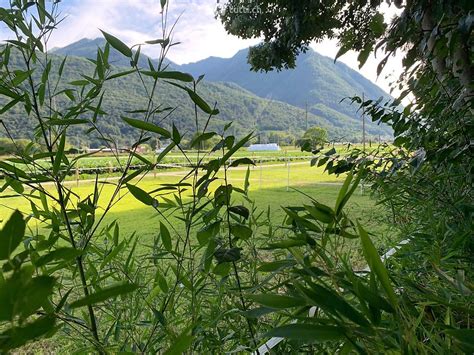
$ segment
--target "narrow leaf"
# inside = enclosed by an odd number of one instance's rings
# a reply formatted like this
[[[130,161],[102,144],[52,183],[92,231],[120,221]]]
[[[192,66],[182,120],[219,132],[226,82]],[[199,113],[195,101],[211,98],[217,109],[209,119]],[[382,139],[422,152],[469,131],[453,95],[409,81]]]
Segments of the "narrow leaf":
[[[247,295],[247,299],[248,298],[266,307],[278,309],[283,309],[302,306],[306,306],[306,300],[302,298],[298,298],[289,296],[282,295],[264,294],[259,295]]]
[[[146,122],[138,119],[134,119],[126,117],[122,117],[123,120],[133,127],[147,131],[159,134],[164,137],[166,138],[170,138],[171,136],[170,132],[163,128],[149,122]]]
[[[359,223],[357,223],[362,246],[364,255],[367,262],[371,271],[375,272],[383,287],[393,307],[396,308],[397,304],[397,299],[394,291],[391,284],[388,273],[379,256],[376,249],[373,244],[368,235],[368,234]]]
[[[5,224],[3,228],[0,232],[0,260],[4,260],[9,258],[11,254],[22,241],[25,233],[26,224],[21,213],[17,209],[11,216],[9,220]]]
[[[127,45],[117,38],[101,30],[102,33],[108,43],[114,48],[121,53],[127,57],[131,58],[133,54],[132,51]]]
[[[120,283],[113,285],[103,289],[102,290],[82,298],[70,304],[71,308],[76,308],[84,306],[98,303],[114,297],[132,292],[138,288],[137,285],[129,283]]]
[[[157,205],[157,201],[153,198],[145,191],[138,187],[127,183],[126,185],[128,189],[135,198],[146,205],[155,206]]]
[[[161,221],[160,223],[160,233],[163,244],[163,245],[167,251],[172,251],[172,245],[171,236],[169,231],[165,224],[164,225]]]

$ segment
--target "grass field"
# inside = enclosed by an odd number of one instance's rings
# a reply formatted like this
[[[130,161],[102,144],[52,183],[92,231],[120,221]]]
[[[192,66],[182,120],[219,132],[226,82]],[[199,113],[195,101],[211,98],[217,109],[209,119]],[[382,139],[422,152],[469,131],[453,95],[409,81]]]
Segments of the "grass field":
[[[322,203],[333,207],[345,176],[338,177],[324,173],[322,168],[310,167],[309,162],[292,162],[289,167],[281,163],[267,164],[251,168],[249,197],[255,201],[255,206],[264,216],[270,207],[270,219],[273,226],[278,226],[283,222],[284,213],[280,206],[297,206],[308,202],[308,195]],[[152,207],[142,204],[124,189],[121,193],[120,200],[106,217],[105,223],[112,223],[115,219],[119,222],[121,234],[124,238],[135,232],[139,242],[137,247],[138,253],[149,252],[149,248],[143,247],[152,245],[152,239],[158,235],[161,217]],[[370,196],[368,187],[364,191],[360,188],[354,193],[345,210],[353,220],[358,220],[373,235],[372,239],[378,248],[381,254],[394,245],[393,234],[386,222],[387,215],[383,208],[377,206],[375,200]],[[46,353],[67,351],[72,344],[69,338],[62,333],[58,333],[54,337],[24,348],[24,353]],[[20,196],[12,197],[14,191],[8,190],[0,194],[0,220],[4,221],[16,208],[27,214],[30,213],[30,204]],[[173,170],[159,173],[155,176],[151,173],[138,183],[139,187],[147,191],[155,190],[160,184],[177,182],[185,174],[184,170],[171,169]],[[75,181],[66,182],[82,199],[92,193],[94,186],[92,181],[81,180],[77,185]],[[239,168],[229,170],[229,180],[234,186],[243,187],[247,168]],[[99,205],[103,207],[112,194],[114,186],[109,184],[102,184],[102,193]],[[267,231],[267,226],[256,230],[257,245],[265,245],[265,237],[263,233]],[[347,246],[350,250],[359,250],[359,240],[350,240]],[[185,226],[172,215],[169,219],[177,221],[174,225],[180,233]],[[353,265],[362,266],[366,263],[355,259]],[[109,177],[108,182],[116,181],[116,177]],[[214,188],[220,183],[216,182]]]
[[[340,185],[344,178],[326,174],[321,168],[310,167],[308,162],[301,163],[291,163],[289,169],[283,164],[277,164],[251,168],[250,183],[250,196],[259,210],[266,211],[270,206],[272,223],[277,225],[283,221],[284,213],[280,206],[299,205],[309,200],[305,193],[325,204],[334,205]],[[106,217],[105,222],[119,221],[122,233],[129,234],[136,230],[145,241],[158,233],[160,216],[153,208],[144,205],[124,190],[120,200]],[[383,210],[375,205],[375,201],[367,192],[363,193],[359,188],[347,205],[347,211],[352,218],[360,220],[363,225],[376,236],[376,240],[381,241],[387,239],[389,233],[384,222],[386,216]],[[0,219],[5,220],[16,208],[28,214],[31,210],[28,202],[20,197],[4,197],[12,195],[12,191],[7,190],[0,195]],[[158,173],[155,178],[152,173],[139,182],[139,186],[147,192],[157,188],[160,184],[176,182],[185,172],[176,170],[170,172]],[[229,177],[231,183],[237,186],[243,186],[246,172],[246,168],[230,169]],[[83,198],[92,193],[93,189],[93,183],[89,181],[81,181],[78,186],[71,182],[72,189]],[[99,204],[102,208],[112,193],[113,185],[102,185],[102,194]]]

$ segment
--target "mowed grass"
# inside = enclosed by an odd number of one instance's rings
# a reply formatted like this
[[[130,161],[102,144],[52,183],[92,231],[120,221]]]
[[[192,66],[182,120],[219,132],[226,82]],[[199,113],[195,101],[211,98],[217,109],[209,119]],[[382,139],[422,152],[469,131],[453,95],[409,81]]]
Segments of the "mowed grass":
[[[309,199],[305,194],[323,203],[333,207],[344,176],[338,177],[324,173],[322,168],[311,167],[307,161],[303,163],[291,163],[289,168],[283,164],[278,164],[252,167],[250,177],[250,197],[255,201],[255,205],[258,210],[266,212],[270,208],[272,225],[278,225],[283,221],[284,213],[280,206],[293,206],[308,203]],[[145,242],[151,240],[159,232],[159,222],[164,218],[151,207],[143,204],[134,198],[127,190],[123,189],[120,193],[120,199],[106,216],[104,223],[110,223],[115,220],[119,222],[122,235],[128,235],[134,232]],[[390,231],[385,223],[387,217],[385,212],[367,192],[359,188],[354,194],[347,206],[346,211],[350,217],[361,222],[367,230],[373,233],[379,245],[390,237]],[[148,175],[138,183],[139,187],[146,191],[151,191],[163,184],[175,183],[183,177],[185,171],[173,171]],[[0,199],[0,219],[4,221],[16,208],[26,214],[31,212],[30,204],[20,196]],[[238,187],[243,187],[247,168],[230,169],[228,176],[230,183]],[[82,198],[92,194],[94,186],[91,181],[81,181],[78,186],[71,182],[69,186]],[[102,191],[99,206],[103,209],[113,193],[114,186],[109,184],[101,184]],[[172,215],[170,220],[176,222],[177,230],[181,230],[182,223]],[[11,196],[13,191],[5,191],[0,196]],[[213,183],[214,189],[221,184],[221,180]]]

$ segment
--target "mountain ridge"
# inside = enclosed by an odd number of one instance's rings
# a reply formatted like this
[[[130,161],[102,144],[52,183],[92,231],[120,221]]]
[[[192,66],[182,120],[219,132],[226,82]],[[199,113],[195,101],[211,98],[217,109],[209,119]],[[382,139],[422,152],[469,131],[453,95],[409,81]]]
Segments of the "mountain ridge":
[[[308,106],[311,112],[314,105],[323,104],[329,108],[354,118],[358,116],[357,108],[341,101],[345,98],[364,94],[366,98],[375,99],[382,97],[387,98],[391,96],[362,75],[341,62],[335,62],[330,58],[319,54],[311,49],[297,58],[296,68],[292,70],[276,71],[265,73],[250,72],[247,61],[248,49],[239,50],[231,59],[212,57],[195,62],[181,65],[179,69],[195,75],[206,73],[206,81],[231,81],[261,97],[271,98],[288,103],[301,108]]]
[[[210,57],[204,60],[183,65],[167,62],[172,69],[189,72],[196,77],[201,74],[206,74],[205,79],[199,84],[198,93],[210,103],[217,102],[221,112],[212,128],[216,129],[232,119],[238,135],[252,130],[258,131],[264,142],[273,131],[298,137],[308,126],[317,125],[327,128],[331,139],[342,140],[361,139],[361,123],[355,108],[341,108],[339,103],[320,95],[330,95],[322,89],[320,93],[311,78],[299,83],[302,73],[295,70],[263,77],[250,71],[246,59],[247,50],[241,50],[231,58]],[[142,106],[145,94],[138,79],[133,76],[116,79],[109,84],[105,111],[112,114],[108,122],[100,122],[105,130],[112,137],[117,137],[123,142],[130,140],[133,134],[120,118],[122,112]],[[79,73],[93,74],[93,64],[85,58],[95,60],[97,48],[106,45],[103,38],[82,39],[65,47],[56,49],[51,53],[59,60],[66,54],[68,59],[65,71],[69,82],[80,79]],[[184,92],[165,83],[158,88],[158,97],[163,97],[166,104],[177,105],[174,118],[170,122],[187,131],[193,131],[194,114],[189,101]],[[109,62],[115,65],[116,71],[121,67],[130,67],[129,59],[111,48],[109,58]],[[367,122],[367,134],[372,137],[390,137],[390,132],[386,127]],[[20,122],[17,136],[22,138],[32,132],[31,125],[23,122],[24,118],[15,115],[14,122]],[[317,54],[311,53],[299,58],[299,64],[309,61],[330,61]],[[87,141],[97,144],[97,139],[85,138],[77,133],[77,143]],[[148,57],[142,53],[139,66],[148,68]],[[312,101],[299,98],[305,90],[311,94]],[[282,86],[277,80],[285,81],[286,90],[274,91],[275,87]],[[297,92],[285,97],[288,92],[291,87]],[[344,85],[344,81],[326,69],[338,80]],[[303,102],[308,102],[308,109],[306,114]],[[343,75],[354,75],[347,66],[348,73]],[[156,59],[149,59],[156,64]],[[306,71],[302,75],[310,75]]]
[[[282,102],[265,100],[232,83],[200,82],[197,92],[211,105],[217,101],[220,114],[214,117],[209,126],[211,130],[220,130],[230,121],[234,122],[233,133],[240,136],[254,130],[264,139],[271,131],[288,132],[297,137],[304,129],[304,121],[300,118],[306,115],[303,110]],[[139,114],[127,113],[147,106],[147,95],[140,77],[135,73],[114,79],[104,85],[105,93],[101,109],[109,115],[98,117],[97,124],[104,136],[118,141],[120,145],[130,145],[137,137],[137,131],[128,126],[122,119],[123,114],[133,118],[142,118]],[[156,89],[156,99],[162,106],[175,108],[173,114],[167,118],[168,110],[153,117],[152,121],[171,130],[173,123],[189,140],[195,132],[194,106],[187,93],[162,80]],[[57,90],[62,91],[67,88],[75,95],[80,95],[80,90],[72,82],[83,79],[82,74],[92,77],[94,72],[93,62],[84,58],[70,55],[65,63],[63,74],[63,83]],[[31,117],[25,116],[22,105],[16,105],[0,117],[10,133],[15,138],[32,138],[34,132],[37,128],[37,122]],[[86,129],[79,126],[70,127],[69,144],[76,147],[85,146],[96,148],[101,145],[101,140],[94,133],[86,134]],[[311,125],[319,125],[331,130],[331,134],[350,134],[345,129],[333,130],[330,122],[313,114],[309,114],[308,120]],[[55,104],[60,112],[64,112],[69,96],[62,94],[55,99]],[[20,55],[13,52],[9,59],[13,69],[22,67]],[[48,58],[52,60],[52,68],[58,68],[64,57],[51,52]],[[49,76],[54,83],[58,78],[57,71],[52,69]],[[207,114],[198,114],[202,126],[207,119]],[[144,80],[149,90],[152,84],[151,78],[144,76]],[[41,78],[40,71],[34,73],[34,81],[38,82]],[[8,103],[8,99],[0,95],[0,105]],[[128,68],[112,67],[113,72],[124,71]],[[0,129],[0,136],[6,137],[6,132]],[[39,60],[43,60],[40,55]]]

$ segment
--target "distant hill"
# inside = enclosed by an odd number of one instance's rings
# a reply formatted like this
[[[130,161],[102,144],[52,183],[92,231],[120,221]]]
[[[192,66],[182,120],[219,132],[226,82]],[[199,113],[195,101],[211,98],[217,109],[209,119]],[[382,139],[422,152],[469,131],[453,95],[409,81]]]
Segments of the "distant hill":
[[[98,47],[103,48],[107,41],[103,38],[90,39],[84,38],[78,41],[61,48],[56,47],[50,51],[56,55],[67,56],[72,56],[95,59]],[[130,60],[117,51],[111,48],[109,56],[109,63],[119,67],[130,67]],[[152,60],[152,59],[142,53],[140,54],[139,65],[141,67],[148,68],[148,59]],[[167,60],[165,60],[166,65],[172,65],[173,67],[177,67],[177,65]],[[156,60],[153,61],[155,66],[156,64]]]
[[[319,125],[328,129],[331,138],[356,139],[361,136],[361,122],[353,108],[338,104],[334,96],[336,92],[346,93],[348,84],[342,79],[327,82],[334,86],[340,85],[337,90],[323,87],[319,90],[309,88],[317,81],[310,78],[304,79],[297,70],[280,73],[271,73],[267,76],[249,72],[245,59],[245,52],[241,51],[232,60],[213,58],[194,64],[179,66],[170,62],[171,67],[198,75],[205,73],[207,79],[199,84],[198,93],[211,104],[217,103],[220,113],[212,123],[211,128],[218,129],[228,122],[234,121],[234,134],[241,135],[253,130],[264,137],[271,132],[283,132],[300,136],[307,126]],[[100,118],[98,124],[106,135],[118,140],[120,144],[129,144],[136,136],[136,132],[126,125],[120,117],[124,112],[143,108],[146,103],[146,94],[137,75],[119,78],[107,83],[102,109],[110,115]],[[93,75],[93,64],[85,58],[95,58],[97,46],[102,47],[105,43],[103,39],[90,40],[84,39],[65,47],[55,49],[51,56],[55,61],[50,77],[54,80],[57,68],[64,55],[68,56],[63,76],[65,84],[81,78],[80,74]],[[172,115],[160,123],[168,128],[173,123],[190,137],[195,132],[194,119],[194,108],[185,92],[162,81],[156,91],[156,99],[165,106],[176,107]],[[11,111],[1,117],[16,138],[27,138],[31,136],[36,123],[31,118],[25,117],[21,107],[17,106]],[[99,139],[74,128],[70,143],[74,145],[89,145],[93,147],[100,145]],[[129,66],[128,60],[114,50],[111,50],[109,61],[114,64],[117,71]],[[386,127],[368,123],[367,129],[368,135],[388,137],[391,133]],[[359,85],[368,94],[370,89],[379,94],[380,90],[364,78]],[[300,96],[306,92],[310,93],[308,101],[309,111],[307,115],[303,108],[306,102],[305,98]],[[67,99],[64,95],[55,102],[60,108]],[[141,66],[148,67],[148,58],[142,54]],[[156,122],[162,121],[164,113],[154,118]],[[346,67],[349,71],[343,75],[349,78],[351,74],[360,79]],[[309,57],[320,58],[326,64],[326,59],[316,54]],[[327,73],[328,77],[337,77],[336,73]],[[13,54],[11,62],[18,61]],[[222,76],[230,80],[221,81]],[[236,68],[228,64],[234,62]],[[4,102],[0,95],[0,104]],[[272,87],[279,82],[279,87]],[[357,80],[353,79],[355,88]],[[200,120],[206,119],[203,114]],[[0,136],[5,135],[0,130]]]
[[[361,137],[361,116],[356,105],[351,105],[349,100],[341,101],[346,98],[364,94],[367,99],[377,99],[381,97],[390,97],[383,90],[360,74],[343,63],[339,62],[334,63],[333,59],[319,54],[311,49],[298,57],[296,69],[278,72],[260,73],[252,72],[247,62],[248,48],[238,51],[231,59],[212,57],[193,63],[182,65],[169,62],[170,67],[192,74],[196,77],[205,73],[205,80],[215,82],[231,82],[262,98],[285,102],[291,105],[299,107],[327,120],[330,126],[338,127],[344,131],[343,135],[336,138],[349,140]],[[57,50],[57,53],[85,57],[94,56],[97,46],[102,46],[106,43],[102,37],[94,40],[84,39]],[[378,125],[377,123],[367,122],[367,135],[377,137],[390,138],[392,134],[391,128],[386,125]],[[114,64],[128,66],[127,60],[117,52],[111,51],[111,60]],[[148,66],[146,56],[142,56],[141,66]],[[332,136],[334,137],[342,130],[334,130]]]
[[[221,113],[211,122],[210,129],[221,129],[228,121],[234,121],[233,127],[235,134],[242,135],[249,132],[281,131],[299,135],[305,128],[305,112],[301,109],[281,102],[263,99],[251,93],[232,83],[201,82],[198,89],[199,94],[212,105],[216,102]],[[98,125],[106,136],[117,140],[124,145],[130,144],[137,137],[137,131],[131,128],[121,119],[120,115],[135,116],[125,112],[144,108],[146,104],[146,93],[137,74],[119,78],[106,83],[106,92],[103,102],[102,109],[110,115],[98,118]],[[154,120],[169,129],[173,123],[183,132],[187,132],[188,140],[195,131],[194,106],[186,93],[179,89],[161,81],[156,90],[156,104],[161,103],[165,107],[176,107],[175,111],[164,120],[165,113],[157,115]],[[25,116],[23,108],[19,105],[1,116],[1,118],[15,138],[28,138],[32,136],[37,123],[32,117]],[[80,74],[93,75],[94,67],[90,61],[80,57],[70,56],[67,60],[63,75],[64,82],[69,83],[81,79]],[[76,146],[85,145],[96,147],[100,144],[100,140],[92,134],[85,135],[84,130],[73,127],[70,132],[72,133],[69,143]],[[312,114],[308,114],[308,125],[319,125],[325,127],[335,134],[351,133],[345,129],[334,130],[330,121]],[[57,69],[63,57],[52,53],[53,69],[50,74],[51,80],[55,81],[57,77]],[[63,107],[67,99],[64,94],[56,98],[55,104],[59,108]],[[19,57],[13,53],[10,61],[20,66]],[[208,115],[200,114],[201,128]],[[149,91],[151,87],[151,80],[145,77]],[[0,97],[0,104],[8,102],[5,98]],[[0,136],[5,136],[4,132],[0,129]],[[124,68],[115,67],[115,72]],[[69,88],[77,89],[77,87],[65,85]]]
[[[229,59],[211,57],[198,62],[180,66],[180,70],[196,75],[206,74],[206,80],[216,82],[233,82],[261,97],[285,102],[301,108],[307,107],[312,113],[325,118],[338,127],[360,129],[361,121],[356,105],[350,105],[349,99],[341,103],[344,98],[365,94],[365,98],[376,99],[383,97],[390,97],[383,90],[343,63],[335,62],[330,58],[323,56],[310,49],[298,57],[296,69],[278,72],[258,73],[250,71],[247,61],[248,50],[244,49]],[[367,129],[369,134],[386,136],[391,134],[390,127],[369,123]]]

